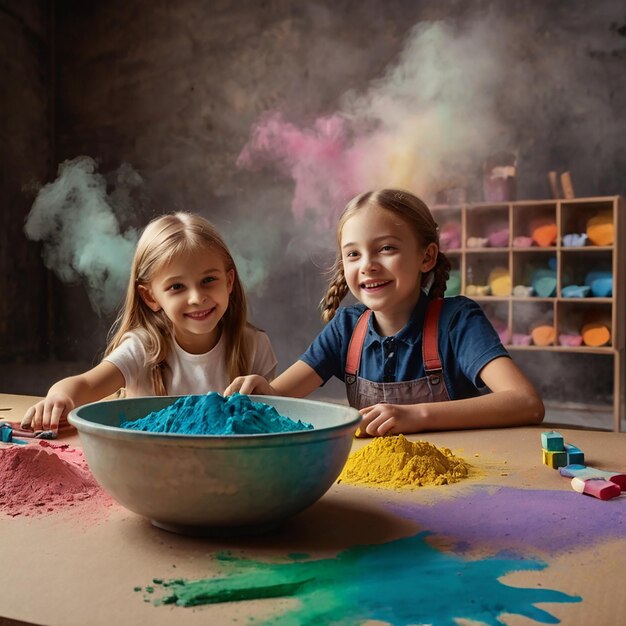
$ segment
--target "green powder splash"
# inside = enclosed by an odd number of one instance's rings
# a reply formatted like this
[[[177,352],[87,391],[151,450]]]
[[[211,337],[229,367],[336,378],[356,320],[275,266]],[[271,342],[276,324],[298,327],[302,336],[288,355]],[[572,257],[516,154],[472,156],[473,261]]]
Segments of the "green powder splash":
[[[194,580],[176,579],[149,586],[154,590],[149,599],[156,605],[171,604],[187,607],[215,603],[279,597],[295,597],[300,605],[262,623],[277,626],[313,626],[332,623],[337,626],[355,626],[367,620],[379,620],[395,626],[427,623],[436,626],[455,626],[459,618],[481,622],[491,626],[501,626],[500,616],[504,614],[521,615],[541,623],[558,623],[556,616],[534,605],[539,603],[580,602],[581,598],[550,589],[511,587],[499,581],[509,572],[544,569],[547,565],[537,560],[492,557],[471,560],[437,550],[424,540],[431,533],[423,532],[414,536],[378,545],[353,547],[332,558],[303,561],[303,555],[286,563],[270,563],[234,557],[227,553],[217,555],[226,574],[219,578]]]

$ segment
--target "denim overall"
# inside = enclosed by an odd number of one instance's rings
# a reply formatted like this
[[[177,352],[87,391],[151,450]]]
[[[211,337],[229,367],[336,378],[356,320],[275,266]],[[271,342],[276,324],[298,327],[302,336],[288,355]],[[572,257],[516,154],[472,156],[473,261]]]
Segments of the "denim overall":
[[[412,381],[396,382],[373,382],[357,376],[371,312],[368,308],[359,318],[353,332],[348,349],[345,371],[345,380],[348,399],[350,406],[359,409],[379,403],[402,404],[416,404],[420,403],[448,401],[450,398],[445,385],[438,347],[438,322],[443,300],[439,298],[430,301],[427,307],[423,332],[422,355],[426,376]]]

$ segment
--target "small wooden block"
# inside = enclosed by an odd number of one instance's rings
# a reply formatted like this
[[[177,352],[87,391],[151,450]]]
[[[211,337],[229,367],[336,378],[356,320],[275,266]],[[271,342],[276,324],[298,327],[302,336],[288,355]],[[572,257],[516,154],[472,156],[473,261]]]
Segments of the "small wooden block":
[[[575,476],[572,480],[572,488],[577,492],[592,496],[602,500],[608,500],[618,496],[621,494],[621,490],[618,485],[610,481],[600,478],[594,478],[585,480]]]
[[[542,448],[542,453],[543,463],[548,466],[554,469],[557,469],[566,465],[567,465],[567,453],[564,451],[550,451]]]
[[[565,450],[564,445],[564,441],[562,435],[555,431],[544,431],[541,435],[542,448],[547,451],[557,452]]]
[[[576,464],[584,465],[584,452],[572,444],[565,443],[564,446],[565,451],[567,454],[567,465]]]
[[[562,188],[565,199],[571,199],[575,198],[575,195],[572,181],[570,172],[566,171],[560,175],[561,184]]]

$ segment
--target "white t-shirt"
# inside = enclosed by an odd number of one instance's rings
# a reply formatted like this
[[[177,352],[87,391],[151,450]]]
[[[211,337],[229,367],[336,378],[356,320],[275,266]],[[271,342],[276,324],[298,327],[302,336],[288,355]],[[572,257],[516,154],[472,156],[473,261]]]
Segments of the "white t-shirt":
[[[164,383],[168,395],[204,394],[213,391],[222,393],[231,382],[226,367],[225,341],[223,333],[216,346],[205,354],[191,354],[183,350],[172,337],[166,360],[167,366],[163,371]],[[125,378],[127,397],[150,396],[154,395],[150,371],[145,365],[145,351],[137,333],[130,331],[125,335],[126,339],[104,359],[115,365]],[[270,380],[274,378],[277,360],[267,334],[254,328],[248,327],[245,332],[251,333],[251,367],[248,374],[258,374]]]

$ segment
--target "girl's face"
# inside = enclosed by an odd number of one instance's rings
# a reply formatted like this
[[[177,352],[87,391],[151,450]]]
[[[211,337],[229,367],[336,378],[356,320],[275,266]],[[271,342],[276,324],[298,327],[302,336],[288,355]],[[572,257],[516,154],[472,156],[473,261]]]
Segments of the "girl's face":
[[[216,345],[219,339],[219,331],[218,324],[227,309],[234,280],[234,270],[226,270],[223,257],[216,252],[209,249],[202,249],[179,256],[158,271],[148,286],[139,285],[140,295],[149,308],[156,312],[162,310],[172,323],[176,341],[187,352],[197,354],[208,352]]]
[[[391,212],[375,206],[369,206],[359,210],[344,223],[341,234],[341,249],[344,272],[349,290],[357,299],[375,312],[407,321],[419,298],[421,282],[421,273],[429,271],[436,263],[437,247],[433,243],[423,250],[409,225],[402,218]]]

